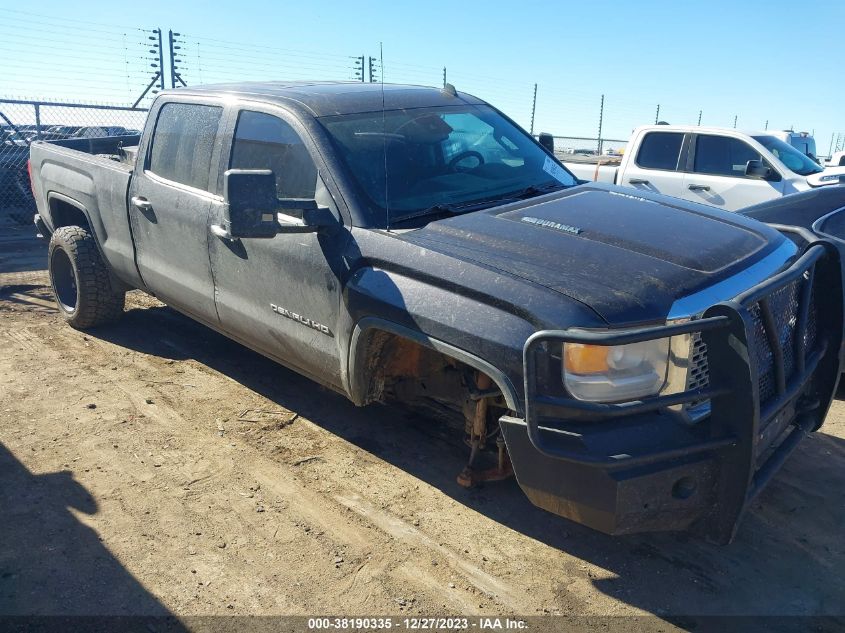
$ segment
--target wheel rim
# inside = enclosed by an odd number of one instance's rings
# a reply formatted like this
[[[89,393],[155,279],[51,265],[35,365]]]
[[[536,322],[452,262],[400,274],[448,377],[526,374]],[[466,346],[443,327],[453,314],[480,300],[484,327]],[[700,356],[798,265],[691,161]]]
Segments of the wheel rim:
[[[50,270],[54,293],[61,308],[67,312],[73,312],[77,305],[78,296],[76,274],[70,259],[65,251],[58,247],[52,254]]]

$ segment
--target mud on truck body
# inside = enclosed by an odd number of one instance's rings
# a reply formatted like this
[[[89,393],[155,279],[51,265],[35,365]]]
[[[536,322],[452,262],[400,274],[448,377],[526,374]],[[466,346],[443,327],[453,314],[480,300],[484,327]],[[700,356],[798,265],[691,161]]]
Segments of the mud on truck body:
[[[805,435],[821,426],[838,382],[842,333],[842,286],[838,251],[832,243],[801,227],[778,230],[752,219],[681,200],[599,184],[581,185],[557,160],[501,112],[468,94],[420,87],[314,83],[224,85],[164,92],[156,98],[142,136],[99,140],[82,151],[69,142],[33,143],[31,160],[40,231],[51,239],[49,267],[59,309],[73,327],[94,327],[120,317],[127,288],[151,293],[182,313],[345,395],[358,405],[399,400],[454,419],[470,448],[470,462],[458,477],[464,486],[513,474],[534,505],[610,534],[689,529],[720,542],[730,542],[743,511]]]

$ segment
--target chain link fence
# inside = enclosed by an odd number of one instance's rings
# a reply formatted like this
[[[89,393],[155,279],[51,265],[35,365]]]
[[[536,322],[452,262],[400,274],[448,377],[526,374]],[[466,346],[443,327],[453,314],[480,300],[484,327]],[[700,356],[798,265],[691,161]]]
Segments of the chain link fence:
[[[554,142],[554,150],[555,156],[562,160],[573,162],[594,162],[596,157],[620,158],[624,153],[629,140],[604,138],[552,135]],[[534,137],[539,139],[539,134]]]
[[[619,156],[623,154],[628,141],[620,139],[585,137],[561,136],[553,135],[555,154],[559,157],[569,159],[574,156]]]
[[[21,224],[32,224],[35,206],[30,186],[27,164],[30,144],[38,140],[55,140],[138,134],[145,122],[147,109],[115,105],[67,103],[0,99],[0,216]]]

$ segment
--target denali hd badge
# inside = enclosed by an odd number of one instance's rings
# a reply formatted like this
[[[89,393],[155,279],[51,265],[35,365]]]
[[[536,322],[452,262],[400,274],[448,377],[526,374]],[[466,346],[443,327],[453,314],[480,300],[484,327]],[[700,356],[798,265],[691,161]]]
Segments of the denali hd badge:
[[[287,309],[274,304],[270,304],[272,311],[280,315],[300,323],[305,326],[318,331],[328,336],[333,336],[331,330],[326,326],[301,315],[290,311]]]
[[[583,232],[581,228],[556,222],[549,220],[545,220],[530,216],[523,216],[521,221],[572,234],[577,235]]]

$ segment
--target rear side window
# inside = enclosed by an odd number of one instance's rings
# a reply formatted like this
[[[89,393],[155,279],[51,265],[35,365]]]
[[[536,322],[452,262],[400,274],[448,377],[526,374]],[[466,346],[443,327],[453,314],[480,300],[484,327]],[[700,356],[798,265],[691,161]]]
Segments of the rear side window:
[[[739,177],[745,177],[745,172],[748,161],[753,160],[761,160],[761,155],[746,143],[738,139],[728,137],[711,135],[697,136],[693,171],[697,173],[715,175]]]
[[[242,111],[239,116],[231,153],[230,168],[237,169],[269,169],[273,171],[276,181],[277,196],[282,199],[289,198],[303,198],[310,199],[315,196],[317,177],[317,168],[302,140],[295,130],[285,121],[273,115],[251,111]]]
[[[168,103],[163,106],[159,113],[153,137],[148,170],[163,178],[199,189],[208,190],[212,151],[222,113],[222,108],[215,106],[175,103]]]
[[[645,135],[636,158],[636,164],[642,168],[665,170],[676,170],[683,141],[684,133],[668,132],[650,132]]]

